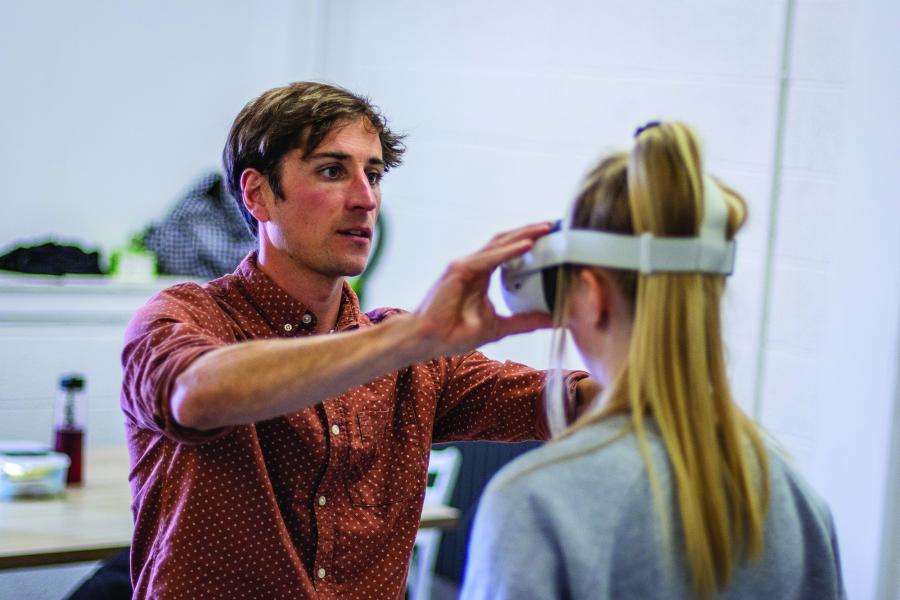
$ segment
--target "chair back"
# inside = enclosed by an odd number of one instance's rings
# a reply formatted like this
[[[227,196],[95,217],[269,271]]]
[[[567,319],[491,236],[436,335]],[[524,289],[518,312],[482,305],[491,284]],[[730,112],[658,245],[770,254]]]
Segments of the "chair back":
[[[439,529],[420,529],[417,534],[407,583],[408,596],[409,600],[430,600],[434,576],[434,568],[442,535]],[[449,504],[460,468],[462,455],[459,449],[452,446],[439,450],[432,450],[430,454],[424,504]]]
[[[425,493],[425,504],[447,504],[450,500],[459,472],[461,460],[461,452],[455,447],[449,446],[440,450],[431,450],[428,469],[428,480]]]

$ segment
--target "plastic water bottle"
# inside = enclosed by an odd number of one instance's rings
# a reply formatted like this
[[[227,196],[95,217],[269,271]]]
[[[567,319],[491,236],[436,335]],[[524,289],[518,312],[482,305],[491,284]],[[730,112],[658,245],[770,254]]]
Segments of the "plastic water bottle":
[[[84,438],[86,419],[85,378],[77,374],[68,374],[61,377],[60,381],[55,410],[55,450],[69,456],[71,462],[67,474],[67,484],[81,484],[83,477],[83,462]]]

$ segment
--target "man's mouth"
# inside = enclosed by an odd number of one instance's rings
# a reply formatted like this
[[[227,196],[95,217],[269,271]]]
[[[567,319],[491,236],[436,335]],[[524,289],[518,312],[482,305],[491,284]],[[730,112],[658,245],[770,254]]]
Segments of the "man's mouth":
[[[365,227],[360,228],[349,228],[338,230],[338,234],[369,240],[367,239],[371,239],[372,233],[370,229]]]

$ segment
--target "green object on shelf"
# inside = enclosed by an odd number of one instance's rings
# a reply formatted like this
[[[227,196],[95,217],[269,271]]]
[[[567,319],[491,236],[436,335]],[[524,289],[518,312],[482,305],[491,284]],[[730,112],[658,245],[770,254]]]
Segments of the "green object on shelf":
[[[129,245],[113,251],[111,256],[109,274],[119,279],[137,282],[154,280],[158,274],[156,254],[145,248],[142,242],[143,234],[132,236]]]

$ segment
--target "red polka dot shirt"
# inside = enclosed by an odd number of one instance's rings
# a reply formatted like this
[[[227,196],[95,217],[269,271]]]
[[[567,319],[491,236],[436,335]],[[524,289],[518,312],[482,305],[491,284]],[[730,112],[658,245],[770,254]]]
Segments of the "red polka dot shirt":
[[[191,283],[176,285],[155,296],[137,313],[128,327],[123,355],[124,381],[121,399],[132,466],[130,475],[135,523],[131,559],[135,598],[194,599],[202,598],[261,599],[351,598],[380,599],[402,597],[408,563],[423,504],[429,450],[433,442],[476,439],[509,441],[547,438],[542,399],[543,373],[515,363],[491,361],[479,352],[412,365],[301,411],[259,423],[207,432],[190,431],[175,424],[168,399],[177,376],[200,355],[222,346],[248,340],[311,335],[317,317],[270,280],[258,267],[253,253],[233,273],[202,286]],[[374,326],[397,310],[381,309],[365,315],[350,287],[345,284],[336,332]],[[570,392],[583,372],[569,375]]]

